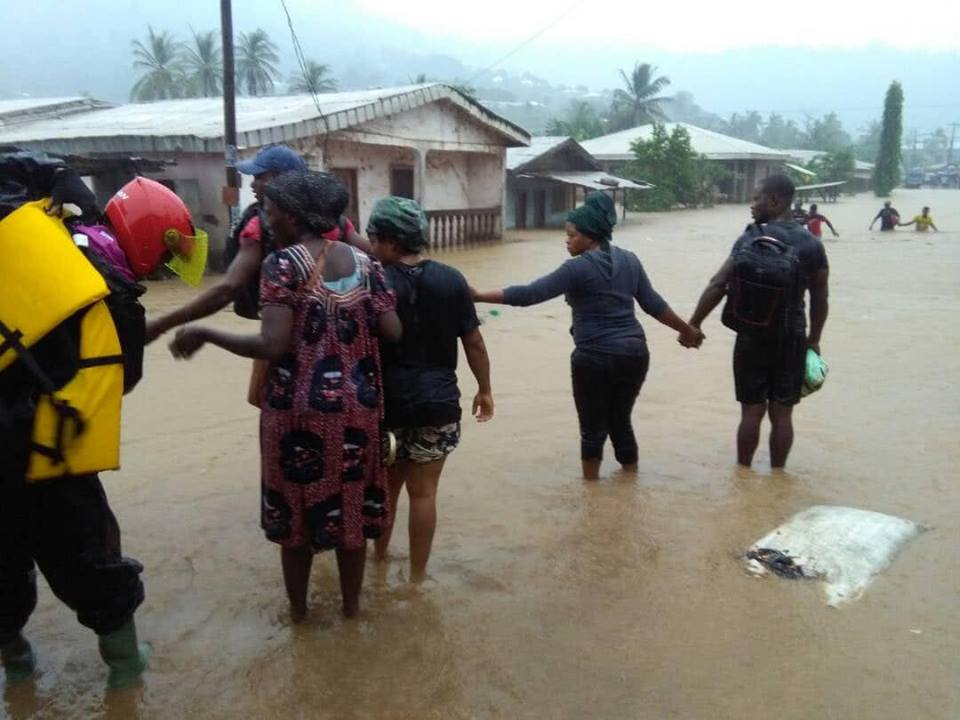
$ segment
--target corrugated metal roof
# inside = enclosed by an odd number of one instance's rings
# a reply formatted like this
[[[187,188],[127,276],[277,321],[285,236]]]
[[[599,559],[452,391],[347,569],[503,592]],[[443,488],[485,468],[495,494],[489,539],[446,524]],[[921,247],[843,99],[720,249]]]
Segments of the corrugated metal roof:
[[[526,147],[511,148],[507,150],[506,166],[507,170],[514,170],[538,158],[572,139],[565,136],[535,136],[530,138],[530,145]]]
[[[782,150],[789,155],[792,159],[808,164],[817,158],[828,154],[826,151],[799,149]],[[865,161],[855,160],[855,170],[863,172],[872,171],[874,168],[874,164]]]
[[[223,107],[221,98],[199,98],[126,105],[88,112],[60,119],[43,120],[10,128],[0,128],[0,144],[18,144],[58,152],[90,153],[105,152],[217,152],[223,149]],[[236,104],[239,147],[246,148],[326,134],[442,100],[447,100],[501,135],[508,146],[526,145],[530,140],[527,132],[449,86],[439,83],[318,95],[322,118],[310,95],[258,97],[238,97]]]
[[[527,177],[548,178],[563,183],[598,190],[631,189],[646,190],[656,187],[648,183],[640,183],[619,177],[600,171],[568,171],[566,172],[549,172],[524,174],[520,177]]]
[[[684,123],[663,123],[668,133],[678,126],[685,128],[690,136],[693,150],[713,160],[759,159],[770,160],[788,160],[790,157],[787,151],[777,150]],[[629,146],[638,139],[649,140],[653,131],[653,125],[647,125],[618,132],[583,142],[582,146],[598,160],[613,161],[626,161],[635,158]]]
[[[17,125],[22,125],[52,118],[61,118],[73,114],[111,107],[109,103],[89,98],[78,96],[72,97],[22,98],[0,100],[0,128],[6,128]]]

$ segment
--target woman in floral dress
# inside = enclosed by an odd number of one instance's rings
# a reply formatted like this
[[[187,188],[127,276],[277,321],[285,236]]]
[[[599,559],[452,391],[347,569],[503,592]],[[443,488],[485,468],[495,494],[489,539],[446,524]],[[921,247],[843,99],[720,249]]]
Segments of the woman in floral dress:
[[[207,341],[242,356],[271,360],[260,404],[262,473],[261,524],[268,539],[281,545],[282,567],[293,620],[305,617],[308,580],[314,552],[336,549],[344,613],[349,618],[357,614],[365,564],[366,540],[379,537],[387,510],[385,471],[381,456],[380,427],[383,405],[378,336],[394,341],[400,337],[400,324],[379,263],[347,245],[320,237],[336,225],[346,189],[334,176],[324,173],[289,173],[275,178],[265,190],[264,214],[281,247],[264,261],[261,276],[262,329],[258,335],[237,335],[197,326],[182,329],[170,346],[175,356],[189,357]]]

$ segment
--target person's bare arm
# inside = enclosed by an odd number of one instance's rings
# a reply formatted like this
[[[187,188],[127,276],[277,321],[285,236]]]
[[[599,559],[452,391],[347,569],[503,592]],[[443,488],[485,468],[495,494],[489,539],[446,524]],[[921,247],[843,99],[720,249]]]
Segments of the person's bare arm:
[[[224,307],[236,297],[239,291],[255,278],[259,277],[262,259],[260,246],[257,243],[241,247],[223,277],[215,284],[184,305],[171,312],[146,322],[146,342],[149,343],[166,332],[181,325],[210,316]]]
[[[939,231],[936,225],[931,220],[930,225],[934,230],[934,231],[939,232]]]
[[[402,324],[396,311],[393,309],[381,314],[377,319],[377,334],[380,339],[393,343],[399,342],[402,337]]]
[[[824,222],[826,223],[835,237],[838,237],[838,234],[836,230],[830,221],[825,217],[823,217]]]
[[[354,229],[347,232],[346,242],[350,245],[370,256],[374,256],[374,252],[373,247],[369,240],[361,235]]]
[[[212,343],[238,356],[276,361],[289,351],[290,344],[293,333],[294,315],[292,308],[284,305],[268,305],[262,308],[261,330],[259,334],[243,334],[229,333],[202,326],[190,326],[179,329],[169,347],[175,358],[185,359],[192,357],[205,343]]]
[[[494,403],[490,379],[490,365],[489,358],[481,332],[476,328],[462,337],[461,340],[469,366],[478,384],[478,391],[473,401],[472,412],[478,422],[487,422],[494,416]]]
[[[728,258],[710,281],[699,299],[698,304],[689,322],[692,327],[698,329],[706,318],[721,301],[726,293],[726,287],[733,273],[734,263],[732,258]]]
[[[820,345],[822,333],[828,314],[828,299],[829,291],[828,282],[829,270],[825,268],[816,273],[810,288],[810,329],[807,345],[820,355]]]

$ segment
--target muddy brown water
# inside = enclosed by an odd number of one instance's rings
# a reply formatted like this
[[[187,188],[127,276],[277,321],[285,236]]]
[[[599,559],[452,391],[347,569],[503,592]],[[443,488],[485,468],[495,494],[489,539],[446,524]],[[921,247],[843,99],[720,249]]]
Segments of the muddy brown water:
[[[155,657],[142,689],[106,696],[95,640],[41,583],[41,603],[26,630],[40,657],[36,682],[6,689],[0,712],[12,717],[277,718],[784,718],[960,718],[960,598],[958,452],[960,359],[960,191],[898,191],[896,204],[906,216],[930,203],[942,234],[866,232],[879,203],[865,195],[822,206],[842,235],[827,245],[831,263],[831,311],[822,347],[831,370],[826,388],[797,409],[797,439],[787,473],[772,474],[763,445],[753,472],[734,469],[733,437],[737,416],[730,365],[733,336],[712,315],[699,353],[680,348],[669,330],[643,317],[652,352],[652,368],[633,417],[641,449],[639,478],[622,477],[610,457],[597,484],[579,480],[576,423],[569,386],[569,311],[560,299],[531,309],[480,309],[492,360],[498,417],[485,427],[466,421],[462,446],[451,458],[440,485],[440,521],[427,585],[417,590],[405,584],[406,532],[398,530],[391,564],[369,564],[360,621],[340,620],[334,559],[324,554],[315,565],[309,620],[297,628],[288,624],[277,549],[258,530],[257,413],[243,401],[250,363],[210,347],[189,363],[174,362],[160,341],[147,352],[145,380],[124,405],[123,470],[103,477],[123,531],[125,551],[144,562],[147,599],[137,616],[141,635],[155,645]],[[826,607],[817,583],[752,578],[742,571],[736,555],[790,515],[813,504],[843,504],[905,516],[934,528],[912,543],[855,603],[839,610]],[[639,254],[658,290],[684,316],[748,219],[746,207],[728,206],[704,210],[633,216],[616,232],[616,241]],[[533,279],[565,259],[561,232],[518,233],[514,242],[441,254],[480,288]],[[190,292],[174,283],[158,283],[146,297],[151,312],[182,302]],[[223,311],[211,322],[238,330],[252,326]],[[466,396],[475,389],[468,372],[460,373]]]

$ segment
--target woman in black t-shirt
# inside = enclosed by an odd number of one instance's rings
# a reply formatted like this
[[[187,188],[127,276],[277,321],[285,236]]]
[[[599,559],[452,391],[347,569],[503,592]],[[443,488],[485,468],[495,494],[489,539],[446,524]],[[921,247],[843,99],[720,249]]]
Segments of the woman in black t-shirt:
[[[427,220],[419,204],[406,198],[389,197],[376,202],[366,230],[377,257],[386,268],[387,281],[395,293],[404,335],[399,342],[380,345],[384,379],[385,425],[398,438],[397,461],[389,470],[389,517],[381,538],[375,542],[377,559],[385,560],[401,488],[406,485],[410,503],[410,547],[411,581],[424,580],[436,525],[436,491],[445,459],[459,444],[461,411],[456,372],[458,341],[462,342],[467,359],[479,387],[472,404],[473,415],[482,423],[493,417],[494,408],[489,375],[489,361],[468,283],[455,268],[421,257],[427,242]]]

